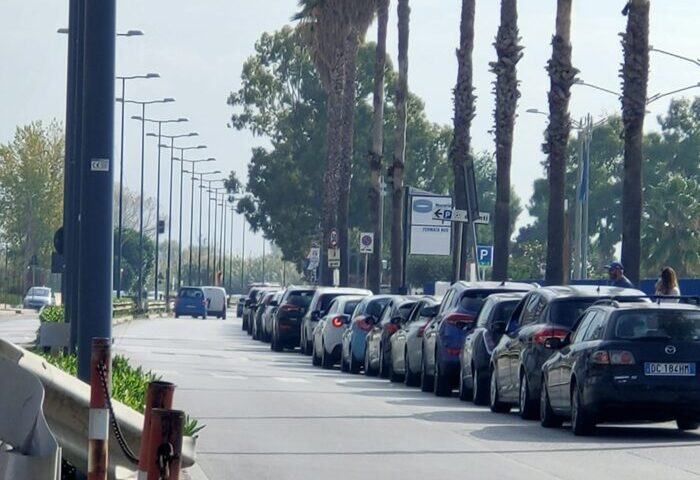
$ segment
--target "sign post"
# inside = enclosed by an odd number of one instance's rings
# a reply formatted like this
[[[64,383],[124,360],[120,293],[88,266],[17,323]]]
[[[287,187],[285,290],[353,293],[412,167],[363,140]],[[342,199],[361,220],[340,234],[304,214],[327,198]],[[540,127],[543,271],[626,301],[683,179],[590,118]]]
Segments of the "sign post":
[[[360,234],[360,253],[365,255],[364,270],[364,288],[367,289],[368,277],[368,261],[369,255],[374,252],[374,233],[368,232],[364,232]]]

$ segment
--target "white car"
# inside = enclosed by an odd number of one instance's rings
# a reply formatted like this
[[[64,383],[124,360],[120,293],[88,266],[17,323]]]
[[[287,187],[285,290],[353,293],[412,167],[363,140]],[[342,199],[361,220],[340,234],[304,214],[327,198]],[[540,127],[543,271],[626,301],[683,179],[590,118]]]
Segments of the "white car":
[[[225,289],[220,287],[205,286],[201,288],[204,290],[207,304],[207,315],[215,316],[220,319],[226,319],[226,309],[227,311],[226,298],[227,294]]]
[[[45,287],[31,287],[24,298],[23,303],[23,308],[28,309],[36,309],[38,310],[45,306],[51,306],[55,305],[55,296],[51,288]]]
[[[341,296],[334,299],[330,305],[327,313],[318,323],[314,329],[312,341],[312,363],[315,365],[320,365],[324,368],[329,369],[341,360],[342,340],[342,335],[348,327],[352,314],[364,296]]]

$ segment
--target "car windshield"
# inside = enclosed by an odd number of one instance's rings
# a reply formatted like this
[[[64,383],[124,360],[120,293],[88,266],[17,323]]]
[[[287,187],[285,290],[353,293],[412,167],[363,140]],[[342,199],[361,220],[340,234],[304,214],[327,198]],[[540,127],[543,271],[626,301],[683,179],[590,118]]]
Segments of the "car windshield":
[[[379,317],[387,303],[390,301],[390,298],[381,298],[372,300],[368,303],[366,311],[366,315],[370,316]]]
[[[314,294],[314,290],[300,290],[296,291],[291,291],[285,302],[299,307],[306,308],[308,307]]]
[[[318,310],[324,313],[327,312],[331,302],[337,297],[341,295],[337,293],[328,293],[326,294],[322,294],[319,300],[318,305]]]
[[[203,294],[202,290],[198,289],[190,288],[184,288],[179,290],[178,296],[181,298],[202,298]]]
[[[499,302],[495,310],[493,317],[493,322],[507,322],[511,319],[512,314],[519,302],[517,299],[513,301],[509,301]]]
[[[617,319],[615,327],[615,339],[634,340],[656,339],[680,341],[700,341],[700,311],[660,310],[662,311],[637,311],[620,313]]]
[[[552,302],[549,316],[551,323],[567,327],[572,327],[585,310],[598,300],[597,298],[587,298],[585,299],[574,299],[560,300]]]
[[[357,306],[359,304],[360,300],[352,300],[347,302],[346,301],[343,312],[346,315],[352,315],[352,314]]]
[[[480,310],[484,303],[487,297],[494,292],[478,291],[466,291],[460,299],[460,310],[467,312],[476,313]]]
[[[408,318],[409,315],[416,303],[412,302],[410,303],[406,303],[401,305],[398,310],[399,310],[399,315],[404,319]]]
[[[28,295],[33,296],[46,297],[50,296],[50,290],[47,288],[34,287],[29,290]]]

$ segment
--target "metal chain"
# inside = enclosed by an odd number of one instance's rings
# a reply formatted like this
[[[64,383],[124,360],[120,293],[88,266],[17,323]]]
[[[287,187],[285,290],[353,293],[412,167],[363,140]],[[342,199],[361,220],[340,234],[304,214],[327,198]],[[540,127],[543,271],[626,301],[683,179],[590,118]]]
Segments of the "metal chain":
[[[177,458],[174,452],[174,446],[170,443],[164,443],[159,446],[157,453],[157,458],[159,470],[159,480],[170,480],[170,465],[171,461]]]
[[[99,378],[103,391],[104,397],[108,407],[110,416],[110,420],[115,437],[122,451],[129,461],[135,465],[139,465],[139,459],[133,452],[128,445],[115,416],[111,399],[109,394],[109,390],[107,384],[107,372],[106,365],[102,361],[98,364],[97,369]]]

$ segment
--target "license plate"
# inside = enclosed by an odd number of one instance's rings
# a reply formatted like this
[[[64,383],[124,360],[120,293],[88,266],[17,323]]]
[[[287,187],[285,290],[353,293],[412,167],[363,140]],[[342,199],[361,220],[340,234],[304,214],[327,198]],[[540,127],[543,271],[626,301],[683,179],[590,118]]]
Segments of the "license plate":
[[[645,375],[650,376],[696,376],[696,363],[657,363],[647,362],[645,365]]]

